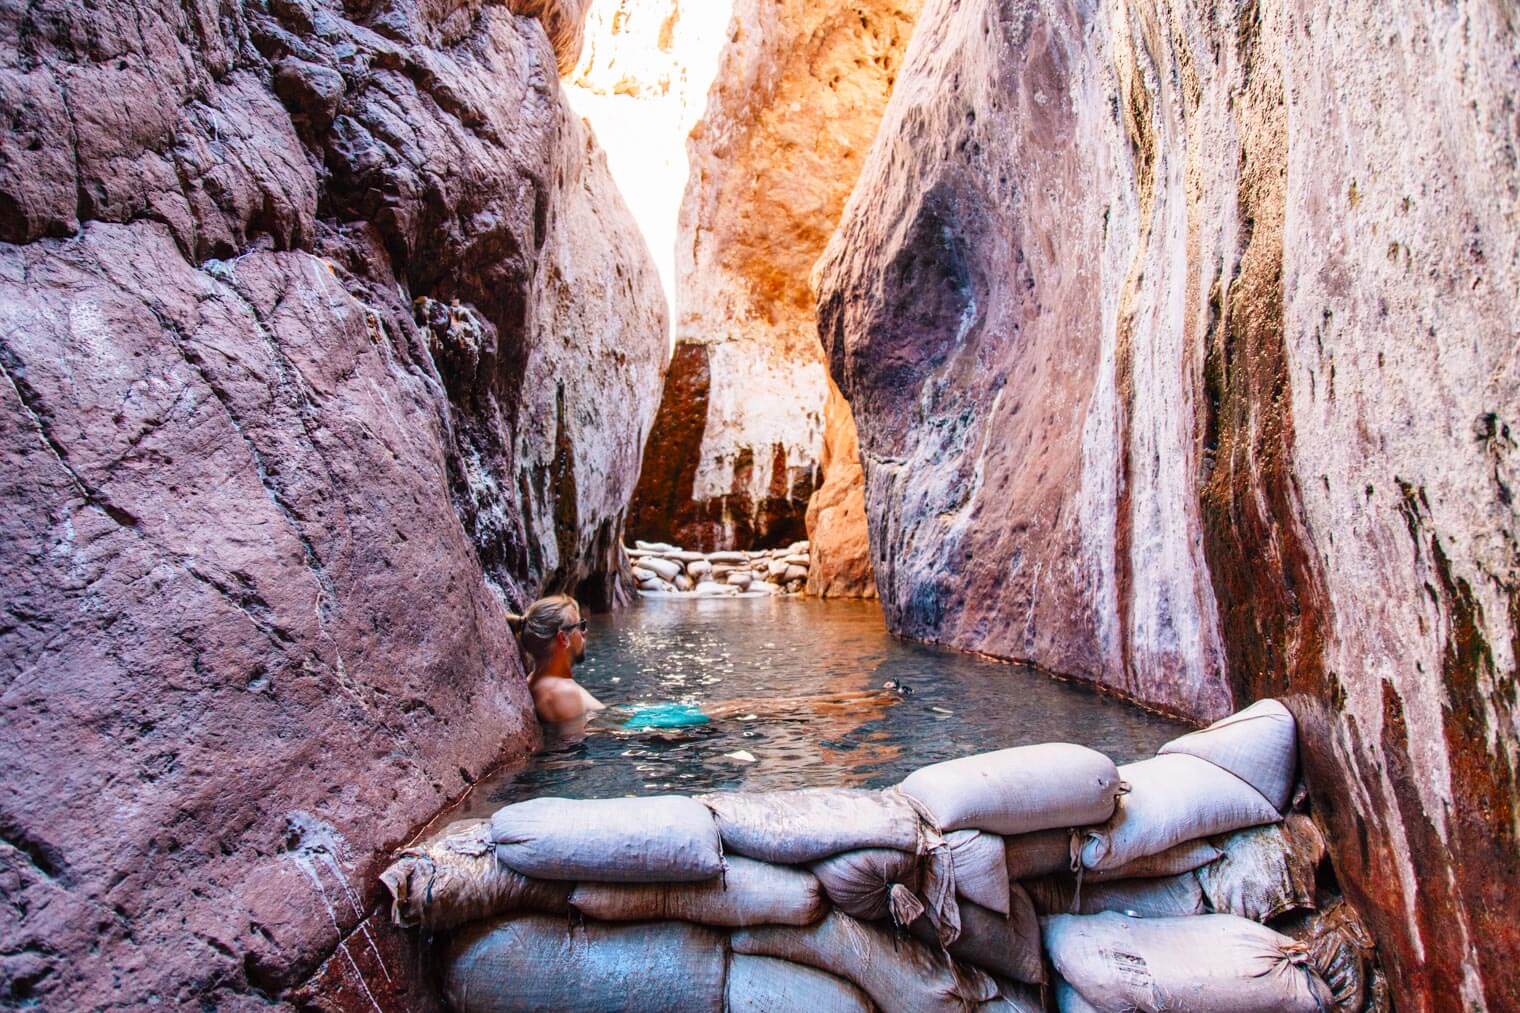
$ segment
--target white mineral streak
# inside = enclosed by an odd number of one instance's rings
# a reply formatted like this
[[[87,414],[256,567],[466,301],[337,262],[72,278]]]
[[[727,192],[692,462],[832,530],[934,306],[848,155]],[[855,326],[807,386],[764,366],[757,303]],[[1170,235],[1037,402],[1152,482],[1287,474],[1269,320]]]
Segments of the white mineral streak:
[[[813,469],[822,450],[823,428],[822,410],[827,397],[827,373],[821,360],[788,357],[755,341],[716,342],[711,348],[711,381],[708,415],[694,487],[694,499],[704,500],[742,491],[757,505],[769,494],[773,478],[774,455],[767,448],[783,446],[787,468]],[[747,489],[736,489],[735,466],[742,451],[750,449],[754,456]],[[790,490],[793,484],[789,475],[784,485]]]
[[[1296,142],[1289,149],[1284,282],[1299,486],[1332,600],[1357,600],[1355,622],[1338,621],[1326,648],[1328,669],[1366,674],[1344,680],[1347,704],[1368,739],[1377,740],[1382,725],[1384,684],[1391,683],[1404,703],[1411,758],[1424,770],[1414,779],[1427,815],[1447,838],[1451,776],[1444,737],[1423,731],[1443,727],[1443,645],[1458,620],[1435,591],[1385,594],[1383,588],[1441,589],[1435,545],[1446,558],[1452,580],[1468,583],[1495,672],[1514,672],[1516,634],[1504,587],[1520,570],[1514,534],[1520,526],[1511,490],[1520,489],[1520,461],[1513,443],[1520,395],[1520,247],[1515,246],[1516,204],[1514,156],[1499,125],[1512,117],[1514,50],[1503,41],[1503,6],[1471,5],[1460,19],[1419,7],[1407,8],[1391,26],[1379,5],[1364,0],[1323,12],[1302,6],[1286,38],[1289,58],[1307,77],[1287,93]],[[1488,712],[1485,726],[1514,758],[1520,729]],[[1374,811],[1394,803],[1386,770],[1383,797],[1358,803]],[[1386,38],[1388,49],[1373,61],[1362,40]],[[1404,863],[1406,899],[1420,889]],[[1431,87],[1431,79],[1471,82],[1469,87]],[[1462,1004],[1478,1008],[1468,981]],[[1468,934],[1460,922],[1442,929]],[[1409,131],[1410,123],[1440,126]]]

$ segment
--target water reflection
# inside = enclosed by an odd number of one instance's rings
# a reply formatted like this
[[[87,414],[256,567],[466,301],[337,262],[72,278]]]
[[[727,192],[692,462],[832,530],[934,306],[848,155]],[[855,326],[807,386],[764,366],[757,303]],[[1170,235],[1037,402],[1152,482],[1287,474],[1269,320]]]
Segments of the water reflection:
[[[483,780],[451,818],[487,814],[505,803],[543,795],[587,798],[726,789],[765,789],[825,785],[886,786],[926,763],[1006,746],[1058,740],[1086,743],[1122,763],[1145,756],[1186,727],[1026,669],[896,640],[886,634],[881,612],[875,603],[783,599],[647,600],[618,614],[592,617],[587,662],[577,669],[577,679],[614,711],[587,728],[553,735],[527,766]],[[754,721],[727,719],[692,728],[628,733],[615,729],[616,718],[635,706],[666,702],[698,704],[875,689],[891,679],[909,686],[911,694],[896,703],[855,703],[758,716]],[[725,755],[742,751],[755,756],[753,764]]]

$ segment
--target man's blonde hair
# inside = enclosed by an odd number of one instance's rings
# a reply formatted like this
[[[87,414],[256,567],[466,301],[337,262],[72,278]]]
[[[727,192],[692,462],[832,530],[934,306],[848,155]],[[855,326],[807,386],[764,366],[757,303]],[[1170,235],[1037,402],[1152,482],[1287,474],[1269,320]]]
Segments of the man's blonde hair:
[[[579,605],[573,597],[565,594],[558,594],[539,599],[531,604],[522,615],[507,612],[507,621],[518,639],[521,649],[531,663],[530,670],[546,657],[558,633],[581,620]]]

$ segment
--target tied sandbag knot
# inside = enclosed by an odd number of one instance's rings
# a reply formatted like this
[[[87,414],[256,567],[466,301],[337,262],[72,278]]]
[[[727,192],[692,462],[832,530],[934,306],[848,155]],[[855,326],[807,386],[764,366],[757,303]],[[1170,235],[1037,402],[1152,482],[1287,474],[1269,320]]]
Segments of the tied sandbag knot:
[[[1313,956],[1309,946],[1302,941],[1293,940],[1283,943],[1279,948],[1279,959],[1273,966],[1263,969],[1258,975],[1302,975],[1306,992],[1314,1001],[1317,1013],[1330,1013],[1337,1007],[1332,997],[1328,1002],[1325,998],[1323,989],[1314,988],[1314,983],[1321,980],[1313,964]]]
[[[889,902],[893,923],[903,931],[926,912],[923,904],[910,888],[900,883],[892,883],[889,889]]]

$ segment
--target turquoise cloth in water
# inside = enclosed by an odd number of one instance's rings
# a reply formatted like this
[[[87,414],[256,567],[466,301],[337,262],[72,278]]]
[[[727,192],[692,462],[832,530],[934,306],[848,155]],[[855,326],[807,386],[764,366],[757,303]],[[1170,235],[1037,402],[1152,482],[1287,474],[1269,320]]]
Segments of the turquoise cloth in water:
[[[629,729],[678,728],[710,723],[710,718],[694,705],[674,703],[662,703],[638,707],[623,723],[622,728]]]

